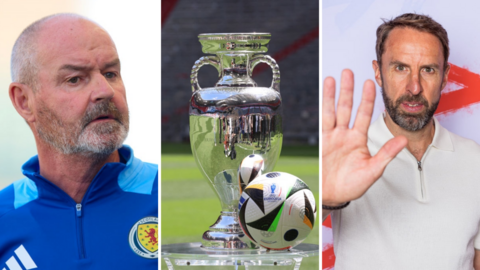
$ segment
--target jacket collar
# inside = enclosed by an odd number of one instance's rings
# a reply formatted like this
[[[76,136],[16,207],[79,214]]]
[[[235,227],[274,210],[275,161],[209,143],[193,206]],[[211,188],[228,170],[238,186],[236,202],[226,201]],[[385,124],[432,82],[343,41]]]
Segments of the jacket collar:
[[[99,196],[104,196],[118,188],[117,179],[118,175],[123,171],[130,171],[134,165],[134,159],[133,150],[128,146],[124,144],[118,151],[123,160],[126,160],[126,164],[118,162],[105,164],[99,171],[90,184],[82,202],[86,201]],[[55,197],[69,200],[73,203],[73,199],[47,179],[40,175],[40,169],[38,155],[36,155],[28,160],[22,167],[23,174],[35,182],[44,192],[40,192],[40,196]],[[97,178],[102,178],[102,180],[98,182]]]

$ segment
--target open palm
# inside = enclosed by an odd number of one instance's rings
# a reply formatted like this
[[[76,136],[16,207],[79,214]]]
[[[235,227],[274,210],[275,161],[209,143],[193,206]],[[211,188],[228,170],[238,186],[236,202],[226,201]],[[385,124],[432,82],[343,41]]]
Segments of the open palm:
[[[370,80],[365,81],[361,102],[356,117],[353,128],[349,128],[353,102],[353,88],[354,82],[353,73],[349,70],[343,70],[340,88],[340,94],[337,107],[337,111],[335,114],[335,80],[329,76],[324,82],[322,112],[322,204],[332,206],[337,206],[361,197],[375,181],[379,179],[388,163],[407,145],[407,139],[402,136],[395,137],[386,143],[375,156],[371,156],[367,146],[367,133],[372,115],[375,97],[375,84]]]

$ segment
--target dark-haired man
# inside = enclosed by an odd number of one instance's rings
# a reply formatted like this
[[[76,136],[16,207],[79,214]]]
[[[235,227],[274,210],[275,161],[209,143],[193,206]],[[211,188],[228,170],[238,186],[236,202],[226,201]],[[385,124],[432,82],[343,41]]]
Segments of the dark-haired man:
[[[473,269],[479,269],[480,240],[477,236],[480,222],[480,146],[474,142],[460,137],[444,129],[433,116],[439,102],[442,89],[446,86],[449,71],[448,58],[449,54],[448,37],[443,27],[428,16],[413,14],[404,14],[384,23],[377,29],[377,60],[372,62],[376,81],[381,86],[386,112],[369,127],[375,96],[375,87],[372,81],[365,82],[362,99],[353,128],[349,129],[353,95],[353,74],[348,70],[343,71],[339,100],[335,114],[335,82],[332,77],[324,81],[322,154],[323,160],[322,189],[323,218],[332,213],[335,253],[337,258],[335,269]]]
[[[123,145],[129,129],[129,119],[125,88],[120,71],[120,62],[115,45],[107,32],[94,22],[74,14],[57,14],[42,19],[27,27],[18,38],[13,48],[11,61],[12,79],[9,89],[9,94],[13,105],[32,130],[36,143],[38,154],[23,165],[22,170],[26,177],[0,191],[0,269],[158,269],[158,165],[145,163],[134,157],[132,149]]]

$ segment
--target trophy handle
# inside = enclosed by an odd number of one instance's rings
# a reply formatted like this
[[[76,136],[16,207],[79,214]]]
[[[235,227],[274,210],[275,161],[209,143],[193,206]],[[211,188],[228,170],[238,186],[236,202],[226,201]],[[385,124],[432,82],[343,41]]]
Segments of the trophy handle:
[[[214,66],[217,70],[219,72],[219,76],[221,74],[220,69],[220,61],[218,57],[216,56],[204,56],[206,57],[202,57],[196,61],[192,68],[191,75],[192,92],[194,92],[201,89],[201,88],[198,83],[198,70],[203,66],[208,64]]]
[[[280,92],[279,83],[280,85],[280,74],[279,67],[275,60],[271,57],[267,55],[256,55],[251,59],[250,64],[249,75],[252,76],[252,74],[253,70],[258,63],[265,63],[269,65],[271,67],[273,75],[271,88],[272,88],[277,91]]]

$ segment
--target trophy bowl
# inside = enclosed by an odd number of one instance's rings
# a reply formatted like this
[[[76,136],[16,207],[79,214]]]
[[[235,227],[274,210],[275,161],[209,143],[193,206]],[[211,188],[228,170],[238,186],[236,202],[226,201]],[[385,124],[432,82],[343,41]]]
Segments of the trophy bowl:
[[[240,190],[238,176],[238,169],[243,158],[252,154],[261,155],[264,160],[265,172],[272,171],[281,151],[283,136],[282,130],[281,99],[279,90],[280,76],[279,68],[274,59],[267,55],[261,54],[267,51],[270,33],[227,33],[225,34],[200,34],[199,38],[204,53],[215,54],[214,56],[205,56],[196,61],[191,73],[192,95],[189,108],[190,136],[192,152],[198,166],[219,199],[222,209],[219,218],[202,236],[202,247],[213,249],[241,249],[254,247],[240,240],[245,237],[238,220],[238,204],[240,197]],[[216,67],[220,78],[214,88],[200,88],[197,78],[198,70],[206,64]],[[252,72],[257,63],[266,63],[272,68],[273,78],[271,87],[259,87],[251,78]]]

